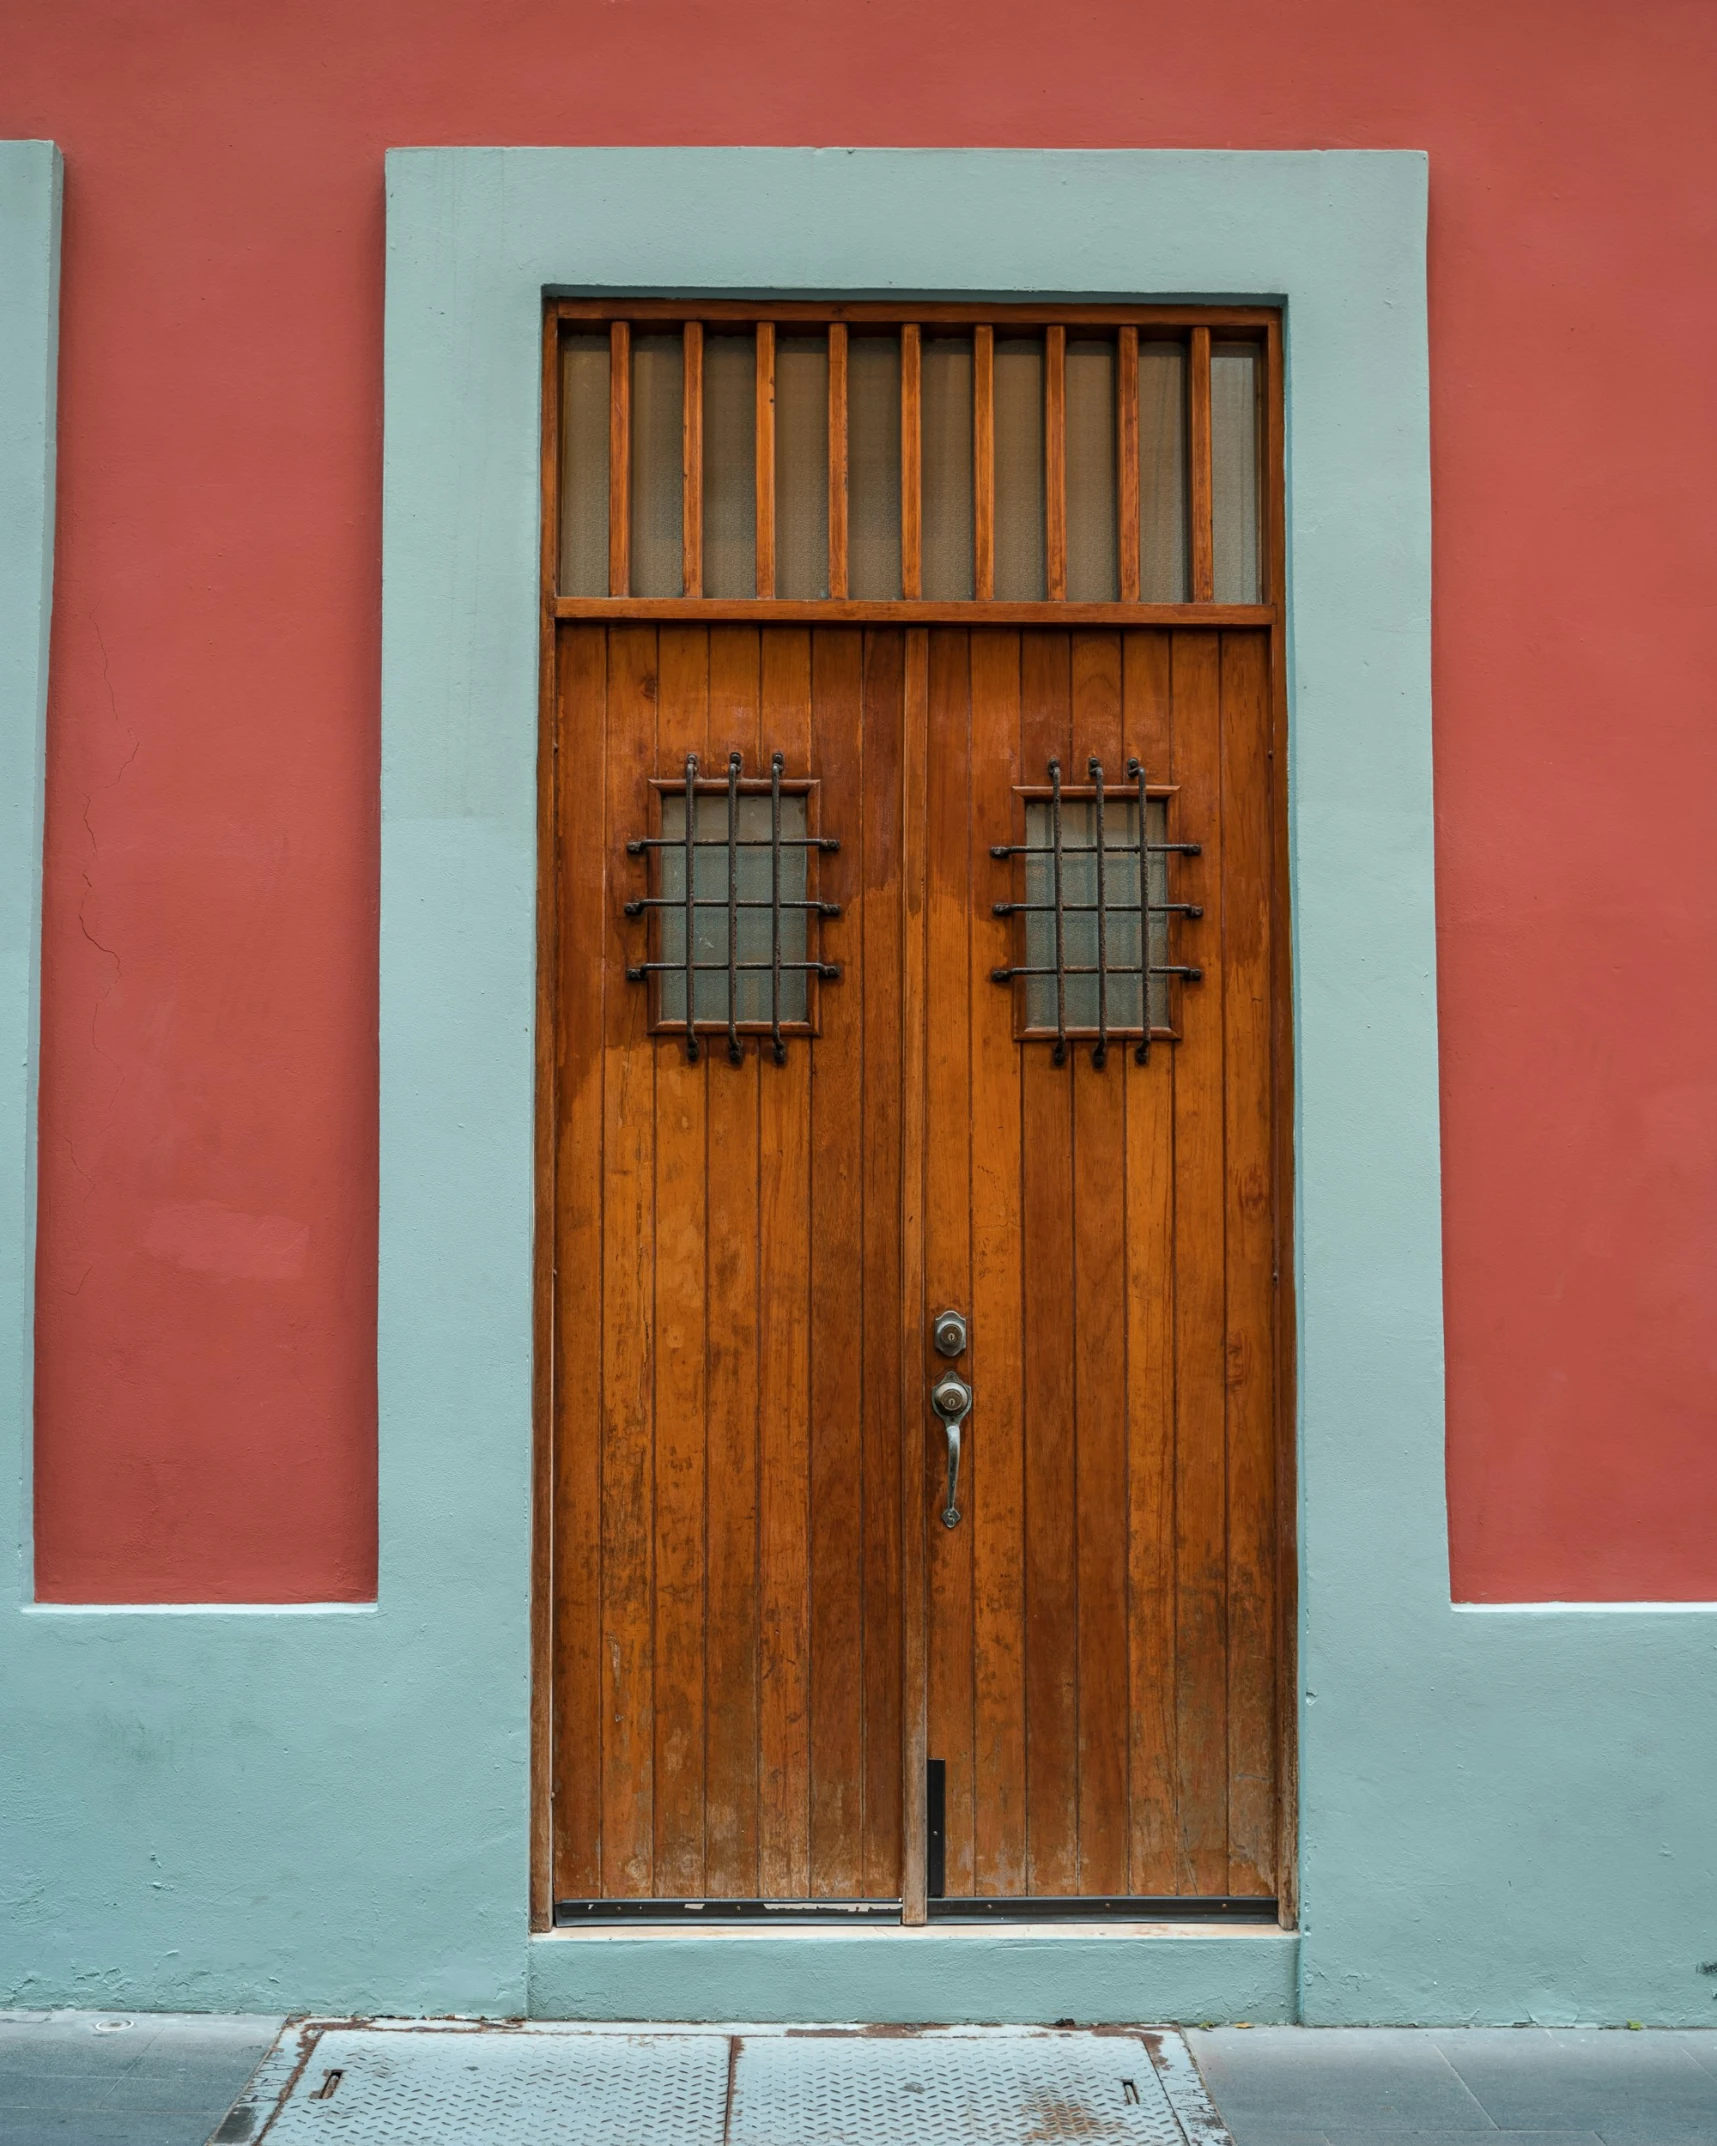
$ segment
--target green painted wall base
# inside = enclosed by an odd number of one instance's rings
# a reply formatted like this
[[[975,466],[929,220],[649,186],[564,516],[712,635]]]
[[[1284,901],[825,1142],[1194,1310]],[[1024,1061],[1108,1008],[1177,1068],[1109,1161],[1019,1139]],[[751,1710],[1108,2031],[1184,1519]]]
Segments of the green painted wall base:
[[[1297,2019],[1298,1935],[1281,1930],[895,1929],[734,1932],[588,1931],[534,1937],[530,1947],[530,2016],[562,2019],[1026,2024],[1072,2019],[1083,2024],[1290,2023]]]

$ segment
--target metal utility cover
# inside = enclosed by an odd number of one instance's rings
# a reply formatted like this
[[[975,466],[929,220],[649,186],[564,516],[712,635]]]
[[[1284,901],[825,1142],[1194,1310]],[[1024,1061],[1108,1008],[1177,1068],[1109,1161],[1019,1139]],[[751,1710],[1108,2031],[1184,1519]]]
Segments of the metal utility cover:
[[[791,2037],[744,2041],[735,2073],[728,2146],[970,2146],[1039,2146],[1052,2141],[1128,2141],[1134,2146],[1184,2146],[1184,2137],[1143,2043],[1131,2037],[1022,2033],[969,2039],[949,2037]]]
[[[433,2030],[344,2028],[321,2033],[266,2133],[268,2146],[539,2146],[721,2146],[727,2088],[728,2040],[724,2035],[601,2035],[470,2029]]]
[[[1058,2141],[1114,2141],[1133,2146],[1219,2146],[1226,2138],[1177,2037],[1142,2035],[1032,2029],[876,2030],[563,2027],[534,2023],[503,2027],[304,2022],[289,2028],[216,2138],[277,2146],[945,2146],[1051,2146]]]

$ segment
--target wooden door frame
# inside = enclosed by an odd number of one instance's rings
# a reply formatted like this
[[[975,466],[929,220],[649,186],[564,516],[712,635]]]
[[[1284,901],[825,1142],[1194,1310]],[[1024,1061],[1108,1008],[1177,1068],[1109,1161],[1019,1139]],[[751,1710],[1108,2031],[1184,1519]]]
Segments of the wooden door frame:
[[[920,1076],[906,1083],[902,1127],[902,1428],[919,1418],[926,1386],[925,1217],[927,1014],[927,626],[940,621],[960,625],[1249,628],[1268,632],[1270,645],[1273,1024],[1272,1035],[1275,1305],[1277,1880],[1280,1925],[1298,1926],[1297,1515],[1293,1181],[1294,1076],[1287,779],[1285,408],[1281,311],[1273,308],[1024,306],[914,303],[861,306],[733,304],[663,300],[568,301],[547,298],[542,316],[534,1150],[530,1772],[530,1929],[547,1933],[553,1926],[553,1675],[556,1368],[554,1319],[560,848],[557,771],[557,637],[562,619],[892,625],[906,628],[905,718],[902,759],[903,1058]],[[1264,605],[929,602],[866,603],[624,598],[567,600],[559,595],[559,349],[564,320],[645,316],[661,319],[741,317],[1108,321],[1261,332],[1266,355],[1263,519],[1268,579]],[[922,1794],[927,1748],[927,1552],[920,1441],[901,1437],[902,1715],[902,1923],[925,1922],[926,1842]],[[1193,404],[1194,531],[1209,529],[1209,422]]]

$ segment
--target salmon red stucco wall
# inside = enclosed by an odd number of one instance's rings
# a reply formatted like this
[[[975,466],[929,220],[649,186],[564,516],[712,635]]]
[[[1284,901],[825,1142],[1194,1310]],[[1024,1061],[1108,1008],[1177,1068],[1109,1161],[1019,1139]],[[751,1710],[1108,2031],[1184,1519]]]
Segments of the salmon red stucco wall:
[[[1199,8],[886,0],[861,8],[389,0],[234,11],[205,0],[12,0],[0,135],[54,137],[67,155],[58,514],[42,1003],[36,1591],[55,1601],[362,1600],[374,1587],[375,1086],[382,153],[392,143],[793,143],[1426,148],[1430,154],[1436,725],[1451,1546],[1456,1597],[1485,1600],[1717,1598],[1717,1444],[1709,1430],[1717,1335],[1717,911],[1707,860],[1717,741],[1710,713],[1717,551],[1707,485],[1717,428],[1707,377],[1717,310],[1706,155],[1717,18],[1706,5],[1220,0]]]

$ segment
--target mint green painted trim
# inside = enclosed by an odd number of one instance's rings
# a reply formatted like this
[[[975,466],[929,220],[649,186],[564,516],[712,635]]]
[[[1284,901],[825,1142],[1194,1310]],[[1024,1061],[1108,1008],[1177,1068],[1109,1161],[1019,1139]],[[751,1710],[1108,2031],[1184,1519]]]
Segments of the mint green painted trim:
[[[389,159],[384,566],[379,1605],[371,1616],[11,1617],[5,1628],[0,1984],[17,2001],[416,2011],[764,2011],[782,2001],[777,1964],[835,1960],[799,2016],[848,2017],[878,2006],[872,1952],[759,1952],[751,1990],[726,1983],[736,1947],[689,1940],[529,1940],[526,1925],[534,825],[539,322],[544,287],[1283,298],[1287,307],[1302,1586],[1301,2012],[1313,2020],[1707,2019],[1717,1920],[1706,1811],[1717,1768],[1717,1633],[1695,1617],[1457,1615],[1450,1606],[1444,1516],[1430,710],[1430,519],[1422,155],[1393,153],[402,150]],[[1253,1963],[1291,1955],[1293,1941],[1056,1935],[1050,1954],[987,1931],[970,1952],[1001,2005],[1048,1956],[1097,1997],[1137,1971],[1142,2013],[1266,2017]]]
[[[31,1589],[30,1479],[33,1378],[36,1116],[45,728],[53,569],[60,246],[63,170],[59,150],[50,141],[0,142],[0,1495],[5,1498],[2,1601],[19,1602]]]
[[[1245,2020],[1258,2024],[1291,2022],[1296,2018],[1298,1938],[1290,1932],[1059,1930],[930,1930],[703,1933],[578,1932],[531,1939],[531,2015],[544,2018],[792,2021],[989,2024],[1032,2023],[1072,2017],[1082,2024]]]

